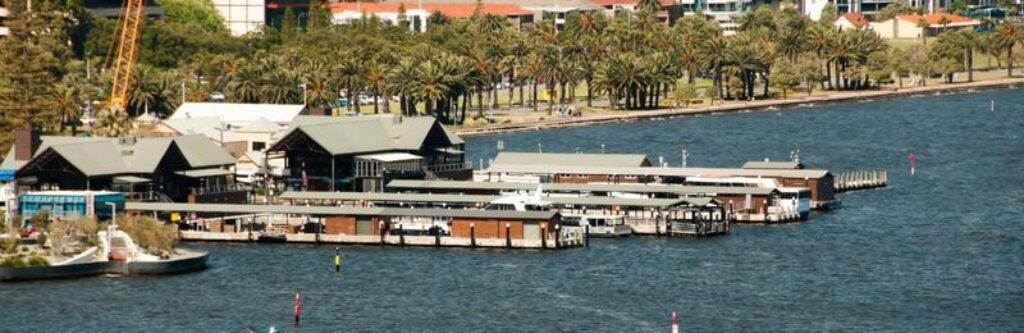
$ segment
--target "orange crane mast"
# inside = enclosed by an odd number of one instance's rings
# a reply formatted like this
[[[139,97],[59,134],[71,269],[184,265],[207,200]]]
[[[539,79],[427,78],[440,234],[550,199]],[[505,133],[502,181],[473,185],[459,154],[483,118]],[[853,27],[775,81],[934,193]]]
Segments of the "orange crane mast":
[[[141,30],[142,13],[144,9],[144,0],[125,0],[120,19],[120,36],[117,47],[117,57],[114,65],[113,82],[109,104],[110,108],[119,107],[122,111],[126,110],[128,90],[130,85],[135,64]]]

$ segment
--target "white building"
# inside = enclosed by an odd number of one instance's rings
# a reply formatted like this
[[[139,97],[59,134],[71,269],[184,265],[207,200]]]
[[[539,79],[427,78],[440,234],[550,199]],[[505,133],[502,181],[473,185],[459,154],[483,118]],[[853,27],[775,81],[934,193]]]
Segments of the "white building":
[[[263,118],[281,125],[287,125],[294,118],[305,110],[305,105],[299,104],[260,104],[238,103],[182,103],[168,119],[180,119],[214,117],[233,126],[240,127]]]
[[[213,4],[224,20],[225,24],[232,35],[237,36],[243,35],[250,32],[256,31],[265,24],[265,0],[214,0]]]
[[[5,36],[9,34],[9,28],[6,27],[5,20],[9,18],[8,17],[9,13],[7,9],[3,7],[0,7],[0,36]]]
[[[394,25],[398,25],[404,21],[412,32],[424,32],[428,30],[428,19],[434,12],[439,12],[449,19],[462,19],[471,17],[476,9],[476,3],[382,3],[343,2],[331,4],[332,22],[339,25],[345,25],[371,16]],[[506,17],[514,28],[533,22],[534,13],[520,6],[507,4],[482,4],[481,9],[483,13]]]
[[[889,20],[869,24],[871,30],[883,38],[919,38],[924,34],[927,36],[934,36],[945,30],[958,29],[977,26],[981,24],[979,21],[953,14],[930,14],[925,16],[911,15],[901,15]],[[928,26],[923,28],[919,26],[923,22]],[[943,24],[943,17],[947,22]]]

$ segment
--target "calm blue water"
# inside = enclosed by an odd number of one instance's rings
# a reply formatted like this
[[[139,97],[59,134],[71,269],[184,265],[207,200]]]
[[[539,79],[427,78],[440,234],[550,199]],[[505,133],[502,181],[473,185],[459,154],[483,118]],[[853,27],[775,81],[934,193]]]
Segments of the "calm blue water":
[[[492,156],[496,140],[503,140],[507,150],[535,151],[539,140],[547,152],[598,151],[603,142],[608,152],[662,154],[676,166],[682,145],[689,149],[692,166],[737,166],[747,159],[787,157],[790,150],[799,149],[804,163],[833,170],[876,168],[890,170],[890,188],[842,195],[843,209],[816,216],[808,223],[776,226],[739,226],[727,237],[704,239],[635,238],[623,240],[594,240],[591,248],[554,252],[356,247],[344,247],[344,275],[332,274],[333,246],[214,244],[188,244],[212,252],[212,268],[201,273],[163,277],[103,277],[0,285],[0,331],[23,332],[88,331],[244,331],[245,327],[277,326],[287,331],[486,331],[490,332],[581,331],[635,332],[667,330],[669,311],[678,311],[683,331],[1020,331],[1024,328],[1024,176],[1024,95],[1020,89],[814,107],[795,110],[707,116],[471,138],[467,147],[474,161]],[[303,292],[305,313],[301,329],[290,327],[293,292]],[[908,176],[906,158],[911,151],[918,156],[918,174]],[[997,99],[996,112],[989,111],[989,100]]]

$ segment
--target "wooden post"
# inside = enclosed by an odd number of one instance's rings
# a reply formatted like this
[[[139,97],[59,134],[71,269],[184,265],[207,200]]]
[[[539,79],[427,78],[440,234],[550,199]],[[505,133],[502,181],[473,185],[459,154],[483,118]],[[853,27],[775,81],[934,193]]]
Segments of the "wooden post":
[[[541,247],[542,249],[546,249],[546,227],[542,227],[541,230]]]
[[[584,246],[585,248],[589,248],[590,235],[590,228],[589,223],[585,225],[584,244]]]
[[[438,229],[435,233],[435,247],[439,247],[438,248],[441,246],[440,235],[440,230]]]
[[[400,224],[399,227],[399,232],[400,240],[399,244],[400,246],[404,246],[404,226]]]
[[[506,229],[505,231],[506,235],[506,248],[509,248],[509,250],[512,246],[511,242],[510,229],[510,223],[506,223],[505,225]]]
[[[474,248],[476,247],[475,232],[475,223],[470,223],[470,229],[471,243],[471,247]]]
[[[555,232],[555,249],[559,249],[560,247],[560,240],[561,236],[560,231],[560,225],[556,224],[554,228]]]

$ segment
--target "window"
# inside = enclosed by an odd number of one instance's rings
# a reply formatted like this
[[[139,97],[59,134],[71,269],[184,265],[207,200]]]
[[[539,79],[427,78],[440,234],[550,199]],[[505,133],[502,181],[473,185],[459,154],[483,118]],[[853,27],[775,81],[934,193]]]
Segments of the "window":
[[[254,141],[252,143],[252,151],[263,151],[266,147],[266,142]]]

